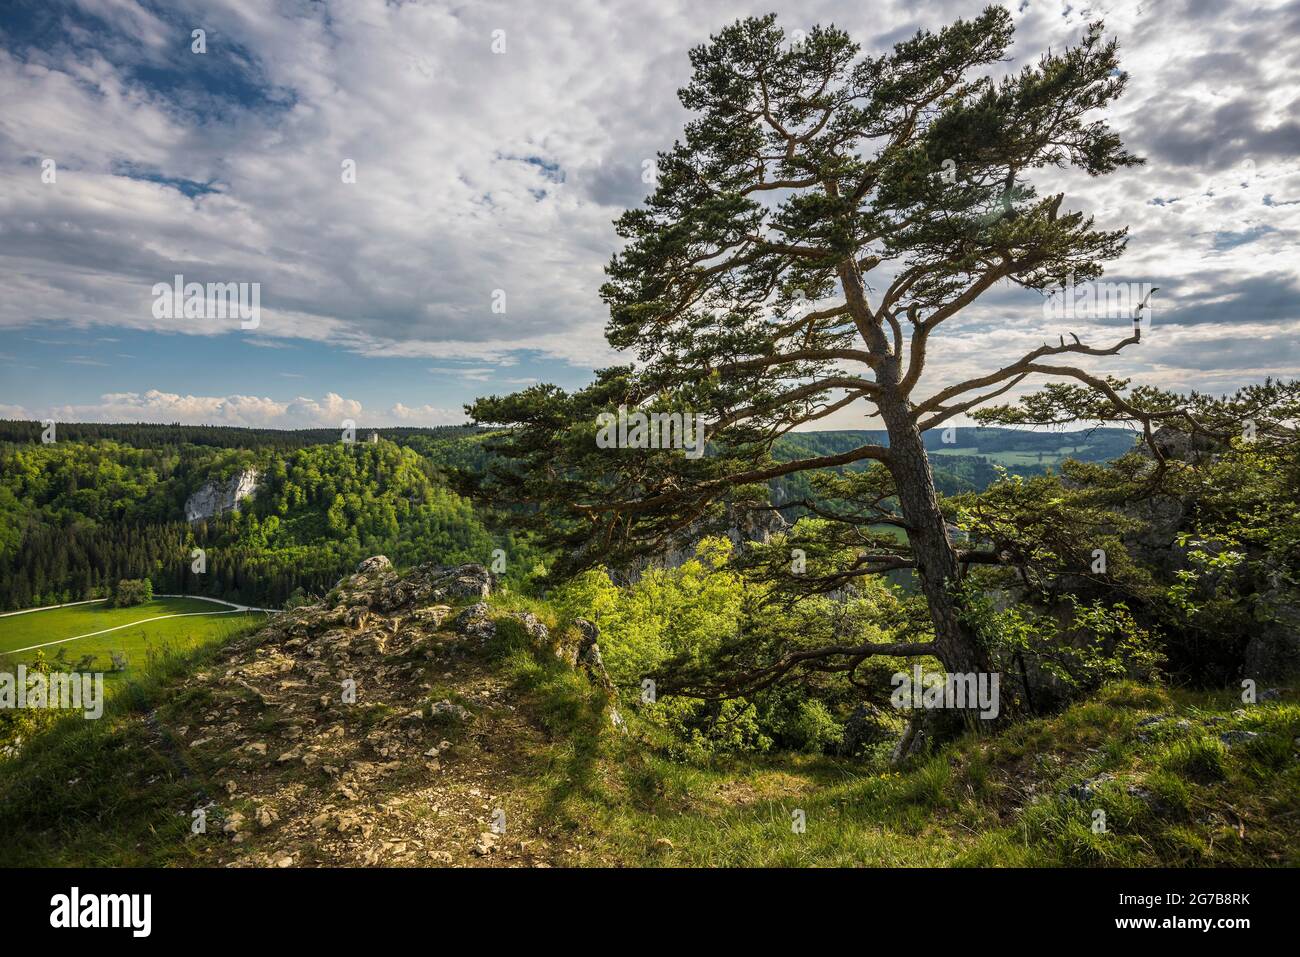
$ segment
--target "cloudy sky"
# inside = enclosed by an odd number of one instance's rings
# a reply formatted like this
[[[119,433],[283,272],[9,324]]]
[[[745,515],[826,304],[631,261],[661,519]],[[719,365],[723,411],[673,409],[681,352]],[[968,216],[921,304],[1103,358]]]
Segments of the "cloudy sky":
[[[543,380],[578,388],[596,367],[620,361],[603,340],[602,268],[617,245],[610,220],[646,195],[642,164],[679,135],[686,116],[674,93],[688,78],[687,50],[733,19],[775,9],[787,30],[834,22],[875,54],[917,31],[978,13],[981,2],[898,0],[746,3],[727,0],[575,0],[567,3],[418,0],[7,0],[0,12],[0,417],[304,426],[435,424],[463,421],[462,403]],[[1087,21],[1101,17],[1118,39],[1131,87],[1110,118],[1147,165],[1092,182],[1076,175],[1034,178],[1039,190],[1065,188],[1066,207],[1090,211],[1104,227],[1131,225],[1130,247],[1107,278],[1160,286],[1150,335],[1105,370],[1171,387],[1224,391],[1263,377],[1300,375],[1300,126],[1296,120],[1300,63],[1300,2],[1225,0],[1022,0],[1012,8],[1018,31],[1008,71],[1077,39]],[[924,381],[935,389],[1071,330],[1097,342],[1124,336],[1125,320],[1061,321],[1045,314],[1038,296],[1005,288],[945,327]],[[153,286],[180,273],[186,281],[260,283],[260,323],[156,315]],[[861,410],[844,410],[829,426],[866,426]]]

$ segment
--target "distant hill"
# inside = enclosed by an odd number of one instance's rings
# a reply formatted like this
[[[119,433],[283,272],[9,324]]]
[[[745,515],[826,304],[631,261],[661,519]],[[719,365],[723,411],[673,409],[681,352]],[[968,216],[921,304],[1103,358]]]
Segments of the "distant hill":
[[[335,431],[321,430],[322,441],[302,442],[302,433],[162,427],[124,427],[120,438],[77,436],[73,429],[61,429],[54,444],[37,440],[0,442],[0,608],[15,609],[102,597],[121,579],[149,577],[159,593],[203,594],[246,604],[277,607],[298,589],[319,594],[364,556],[383,551],[408,566],[435,559],[488,562],[500,547],[525,567],[532,567],[509,530],[494,536],[485,525],[482,512],[447,485],[444,466],[472,463],[477,441],[437,439],[430,429],[404,438],[426,451],[388,439],[344,445]],[[185,522],[185,501],[197,490],[241,471],[259,475],[254,493],[235,510],[205,521]],[[204,554],[202,569],[194,568],[195,548]]]
[[[952,430],[931,430],[924,435],[926,448],[935,454],[982,457],[1009,466],[1048,466],[1070,457],[1086,461],[1107,461],[1132,449],[1136,435],[1125,429],[1105,428],[1067,432],[1053,432],[969,427]],[[108,440],[139,448],[186,444],[235,449],[296,448],[336,442],[340,440],[341,428],[321,428],[293,430],[206,425],[131,423],[59,423],[56,430],[59,441],[86,442]],[[885,430],[836,430],[792,433],[776,441],[777,458],[784,460],[811,454],[818,455],[844,451],[865,443],[889,444]],[[356,427],[357,441],[363,441],[372,431],[395,444],[429,448],[429,440],[442,441],[481,434],[489,430],[471,425],[424,427]],[[0,419],[0,443],[40,443],[43,426],[38,421]]]
[[[1125,429],[1105,428],[1067,432],[1034,431],[1000,428],[965,427],[951,430],[929,430],[923,437],[927,450],[933,454],[984,458],[1009,467],[1055,465],[1069,457],[1084,461],[1108,461],[1131,450],[1136,440],[1135,433]],[[846,430],[793,433],[783,437],[776,443],[777,457],[783,460],[808,455],[822,455],[845,451],[869,443],[888,445],[888,436],[884,430]]]
[[[999,477],[998,466],[1016,475],[1038,475],[1070,458],[1090,462],[1109,461],[1133,449],[1136,434],[1125,429],[1105,428],[1067,432],[1051,432],[971,427],[928,431],[923,438],[930,455],[936,486],[945,496],[985,488]],[[774,456],[781,461],[839,453],[867,444],[889,445],[885,430],[845,430],[794,433],[781,437],[774,446]],[[811,495],[806,473],[771,482],[775,494],[782,501],[801,499]],[[860,470],[870,463],[863,462],[847,468]]]
[[[130,423],[68,423],[58,422],[56,436],[59,441],[84,442],[108,440],[138,448],[150,448],[187,444],[223,448],[252,449],[292,449],[341,441],[342,427],[292,430],[205,425]],[[372,431],[397,444],[407,444],[407,440],[416,436],[442,439],[478,433],[483,430],[473,426],[408,427],[372,427],[358,426],[355,431],[357,441],[362,442]],[[43,426],[40,422],[25,420],[0,420],[0,442],[40,443]]]

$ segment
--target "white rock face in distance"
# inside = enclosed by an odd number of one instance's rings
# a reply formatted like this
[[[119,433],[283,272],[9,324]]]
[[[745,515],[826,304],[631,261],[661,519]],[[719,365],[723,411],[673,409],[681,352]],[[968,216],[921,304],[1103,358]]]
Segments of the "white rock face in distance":
[[[186,520],[192,522],[217,516],[238,508],[239,502],[253,494],[257,487],[258,471],[250,469],[236,473],[225,484],[214,481],[207,482],[188,498],[185,505]]]

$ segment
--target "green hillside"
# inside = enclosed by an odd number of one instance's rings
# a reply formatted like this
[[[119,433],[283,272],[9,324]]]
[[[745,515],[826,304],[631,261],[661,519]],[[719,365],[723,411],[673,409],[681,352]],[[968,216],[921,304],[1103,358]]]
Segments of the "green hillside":
[[[442,443],[474,448],[473,439],[431,439],[439,432],[420,432],[428,456],[390,441],[346,445],[340,441],[283,448],[263,442],[257,433],[233,437],[248,444],[226,448],[171,440],[191,438],[193,430],[141,429],[140,435],[123,428],[127,437],[157,439],[159,444],[133,446],[111,438],[0,445],[0,608],[16,609],[106,596],[120,579],[149,577],[160,593],[203,594],[245,604],[276,607],[296,592],[320,593],[364,556],[383,551],[408,564],[434,560],[490,562],[497,547],[525,566],[531,554],[508,528],[494,535],[466,499],[447,487],[443,464],[432,459]],[[245,469],[259,472],[257,493],[237,510],[214,520],[185,523],[185,500],[208,481],[224,482]],[[196,547],[206,553],[203,573],[191,570]]]
[[[381,552],[406,565],[429,561],[490,563],[499,547],[512,573],[527,573],[544,557],[511,524],[476,509],[452,487],[453,477],[481,475],[490,460],[480,430],[463,428],[384,430],[381,442],[346,445],[325,429],[294,432],[172,426],[61,426],[60,441],[50,445],[21,440],[37,423],[0,423],[0,609],[9,610],[106,596],[119,579],[150,577],[157,592],[201,594],[247,604],[277,607],[297,591],[319,594],[364,556]],[[983,490],[998,478],[997,464],[1020,474],[1036,474],[1072,456],[1095,462],[1122,453],[1131,442],[1131,434],[1115,428],[1067,435],[1000,429],[958,429],[954,447],[929,436],[937,485],[946,494]],[[208,480],[223,481],[248,468],[261,473],[256,496],[220,520],[188,524],[183,521],[185,500]],[[778,460],[837,452],[882,438],[873,432],[810,432],[784,436],[773,449]],[[804,474],[771,483],[776,502],[788,502],[814,495]],[[191,572],[193,548],[205,549],[207,570],[200,576]]]

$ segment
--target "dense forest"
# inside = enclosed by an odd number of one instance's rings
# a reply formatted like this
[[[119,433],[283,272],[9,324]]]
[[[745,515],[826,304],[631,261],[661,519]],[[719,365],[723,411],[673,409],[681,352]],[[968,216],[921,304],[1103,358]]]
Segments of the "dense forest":
[[[204,436],[199,428],[119,427],[121,438],[63,439],[51,444],[8,442],[0,450],[0,604],[11,609],[105,596],[119,579],[149,577],[157,592],[202,594],[250,604],[278,606],[296,592],[321,593],[362,557],[382,552],[403,563],[491,561],[497,547],[521,567],[531,560],[528,547],[507,529],[495,536],[466,500],[448,487],[443,465],[474,461],[473,436],[443,438],[430,430],[416,436],[426,454],[390,441],[299,445],[262,432],[240,434],[240,446],[227,448],[212,443],[230,435]],[[208,481],[221,481],[250,468],[260,473],[256,493],[235,511],[191,524],[184,522],[185,500]],[[202,571],[195,571],[194,548],[203,550]],[[446,442],[465,447],[458,451],[440,450]]]
[[[511,574],[529,575],[544,556],[503,522],[474,509],[460,492],[486,469],[491,456],[483,441],[486,430],[470,427],[383,430],[380,442],[344,444],[333,430],[282,431],[171,425],[59,424],[55,443],[42,444],[40,423],[0,421],[0,606],[7,610],[106,596],[118,580],[148,577],[157,592],[202,594],[250,604],[278,606],[296,592],[321,593],[361,558],[383,552],[400,563],[490,561],[499,547]],[[1081,460],[1101,460],[1132,445],[1131,433],[1114,428],[1073,445],[1059,434],[990,428],[958,430],[959,446],[975,454],[935,456],[936,483],[947,494],[982,490],[1000,476],[995,453],[1015,448],[1058,462],[1061,448],[1085,447]],[[184,522],[184,502],[203,485],[250,469],[260,474],[257,492],[239,510],[210,521]],[[842,449],[862,440],[859,431],[785,435],[774,450],[778,458]],[[802,474],[771,482],[773,501],[782,504],[820,496]],[[1039,475],[1051,466],[1010,465],[1010,473]],[[193,572],[195,548],[205,550],[205,570]],[[790,520],[803,513],[794,505],[784,510]]]
[[[338,441],[342,430],[320,428],[299,430],[259,429],[228,426],[134,423],[56,423],[55,441],[92,442],[103,439],[141,448],[190,444],[223,448],[270,448],[282,450]],[[380,431],[388,440],[403,444],[413,438],[445,438],[479,431],[471,427],[448,426],[444,427],[395,427],[380,429],[356,427],[357,437]],[[43,423],[33,421],[0,419],[0,443],[29,443],[42,441]]]

